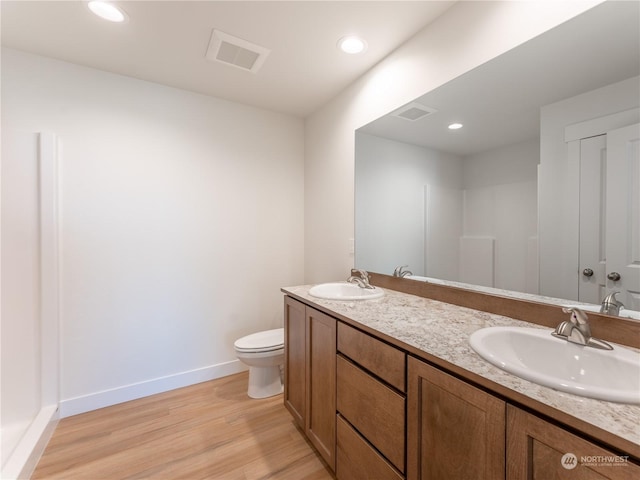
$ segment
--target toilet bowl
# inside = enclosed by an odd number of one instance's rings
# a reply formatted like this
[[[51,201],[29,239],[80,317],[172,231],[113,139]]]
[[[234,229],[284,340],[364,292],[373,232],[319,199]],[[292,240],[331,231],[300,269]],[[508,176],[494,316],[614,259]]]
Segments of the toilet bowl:
[[[238,339],[234,344],[236,355],[239,360],[249,366],[248,396],[252,398],[265,398],[282,393],[283,387],[281,372],[281,366],[284,362],[284,328],[280,328],[256,333]]]

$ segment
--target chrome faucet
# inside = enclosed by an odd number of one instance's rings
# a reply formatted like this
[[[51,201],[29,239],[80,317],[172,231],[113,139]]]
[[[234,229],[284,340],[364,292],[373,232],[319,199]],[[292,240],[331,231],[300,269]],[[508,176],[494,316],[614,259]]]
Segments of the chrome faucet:
[[[563,312],[571,315],[570,320],[561,322],[556,328],[552,335],[557,338],[563,339],[575,344],[607,350],[613,350],[613,347],[608,343],[602,340],[592,337],[588,318],[585,312],[577,308],[562,308]]]
[[[404,268],[408,268],[408,265],[404,265],[402,266],[396,267],[393,273],[393,276],[402,278],[409,275],[413,275],[413,273],[412,272],[408,270],[404,270]]]
[[[349,283],[357,284],[360,288],[372,289],[376,288],[374,286],[370,285],[369,280],[369,273],[364,270],[354,270],[360,275],[358,276],[351,275],[347,280],[348,284]]]
[[[621,292],[615,291],[608,294],[604,300],[603,300],[600,312],[601,313],[609,315],[619,316],[620,310],[625,308],[623,303],[616,299],[615,295]]]

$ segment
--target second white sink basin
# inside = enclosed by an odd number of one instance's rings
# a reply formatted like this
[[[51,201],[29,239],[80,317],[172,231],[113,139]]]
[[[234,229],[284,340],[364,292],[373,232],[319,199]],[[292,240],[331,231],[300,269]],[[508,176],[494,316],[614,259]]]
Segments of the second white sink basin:
[[[309,294],[318,298],[334,300],[364,300],[380,298],[384,295],[384,290],[375,286],[374,289],[362,288],[357,285],[346,282],[335,282],[316,285],[309,290]]]
[[[574,344],[552,336],[549,330],[519,327],[489,327],[474,332],[470,337],[470,345],[481,357],[498,367],[522,378],[558,390],[586,397],[615,402],[640,404],[640,354],[616,345],[612,351],[603,350]]]

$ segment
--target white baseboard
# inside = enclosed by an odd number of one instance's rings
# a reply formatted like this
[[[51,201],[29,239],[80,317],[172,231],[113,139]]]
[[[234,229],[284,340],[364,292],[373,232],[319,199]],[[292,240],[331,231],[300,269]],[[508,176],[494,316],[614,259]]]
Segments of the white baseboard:
[[[60,417],[62,418],[82,413],[140,398],[207,381],[248,370],[247,366],[238,360],[228,362],[158,378],[142,382],[61,401],[60,406]]]
[[[4,480],[26,479],[30,478],[52,435],[59,420],[58,407],[54,405],[48,407],[42,408],[25,433],[2,469],[0,477]]]

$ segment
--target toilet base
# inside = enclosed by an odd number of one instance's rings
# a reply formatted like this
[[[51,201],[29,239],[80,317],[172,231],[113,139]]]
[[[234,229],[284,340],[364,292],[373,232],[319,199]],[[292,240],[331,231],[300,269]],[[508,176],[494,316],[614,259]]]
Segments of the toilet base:
[[[248,396],[255,399],[271,397],[279,394],[283,392],[284,388],[281,376],[280,365],[264,367],[249,367]]]

